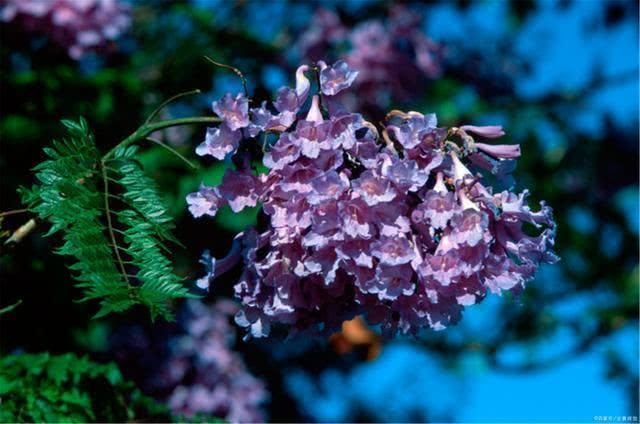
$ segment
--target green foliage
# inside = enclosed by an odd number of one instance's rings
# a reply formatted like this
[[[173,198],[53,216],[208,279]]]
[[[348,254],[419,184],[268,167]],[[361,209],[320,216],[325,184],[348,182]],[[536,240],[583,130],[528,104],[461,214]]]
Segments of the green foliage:
[[[63,120],[70,137],[61,141],[53,141],[53,147],[43,149],[49,159],[35,167],[38,183],[30,190],[21,189],[23,202],[43,220],[49,221],[52,225],[48,235],[61,231],[64,243],[55,253],[74,257],[76,262],[70,266],[80,287],[84,290],[83,300],[100,300],[101,308],[95,316],[100,317],[112,312],[124,311],[137,304],[147,305],[153,317],[160,315],[167,319],[172,317],[168,304],[171,299],[190,296],[181,283],[181,279],[174,274],[169,260],[163,250],[167,250],[162,241],[176,241],[171,234],[173,224],[153,180],[146,176],[134,157],[137,148],[118,149],[113,158],[105,163],[101,159],[85,120],[81,119],[77,122]]]
[[[125,381],[115,364],[99,364],[91,361],[85,357],[78,357],[72,354],[54,356],[44,353],[11,355],[0,360],[0,422],[111,422],[150,421],[163,422],[170,421],[172,417],[167,408],[142,394],[131,382]]]

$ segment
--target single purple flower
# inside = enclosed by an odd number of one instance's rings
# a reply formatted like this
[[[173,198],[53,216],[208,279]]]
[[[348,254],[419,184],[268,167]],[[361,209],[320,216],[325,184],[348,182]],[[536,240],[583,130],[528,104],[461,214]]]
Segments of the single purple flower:
[[[292,142],[291,137],[289,133],[284,133],[272,147],[263,157],[263,161],[264,165],[273,170],[281,170],[287,165],[297,160],[300,155],[300,147],[298,143]]]
[[[488,216],[486,213],[472,209],[466,209],[461,213],[453,216],[450,225],[451,229],[450,238],[453,243],[460,244],[466,244],[470,246],[474,246],[484,239],[488,226]]]
[[[361,198],[353,198],[345,202],[341,202],[339,206],[340,210],[340,216],[343,222],[343,231],[351,237],[358,238],[370,238],[372,235],[372,225],[370,224],[372,215],[370,208]]]
[[[418,113],[414,113],[407,118],[400,126],[400,127],[392,125],[387,126],[387,131],[395,136],[396,140],[406,149],[414,148],[424,141],[436,128],[437,124],[437,120],[435,114],[431,114],[423,115]]]
[[[223,206],[226,202],[221,197],[217,187],[209,187],[201,185],[199,190],[196,192],[188,194],[186,198],[191,214],[196,218],[206,215],[215,216],[219,208]]]
[[[207,131],[205,141],[196,148],[196,153],[200,156],[210,155],[222,161],[228,154],[233,153],[237,150],[241,137],[240,132],[231,130],[227,125],[223,124],[216,128],[207,128]]]
[[[256,177],[246,172],[238,171],[227,171],[223,177],[222,183],[217,187],[221,196],[226,200],[233,211],[237,213],[247,207],[252,207],[256,206],[258,199],[258,194],[259,184]]]
[[[396,196],[396,191],[392,188],[389,180],[378,177],[371,171],[365,171],[359,178],[353,181],[352,186],[355,193],[359,194],[362,198],[369,206],[373,206],[379,203],[392,201]]]
[[[322,60],[318,63],[321,68],[320,75],[320,85],[322,93],[329,96],[335,95],[341,91],[350,87],[358,75],[358,71],[349,68],[348,64],[344,60],[340,60],[328,67]]]
[[[424,200],[413,212],[411,216],[412,220],[417,223],[427,221],[434,229],[444,229],[453,216],[461,212],[453,193],[449,192],[444,193],[440,193],[432,189],[425,195]]]
[[[461,275],[461,271],[459,267],[459,259],[454,251],[450,251],[444,254],[432,255],[428,255],[422,263],[419,269],[419,273],[426,278],[432,278],[442,286],[447,286],[454,282],[456,278]]]
[[[241,93],[234,98],[229,92],[223,96],[221,100],[213,102],[212,107],[214,112],[223,119],[223,120],[232,131],[247,127],[250,122],[249,117],[249,113],[248,99]]]
[[[412,160],[399,159],[392,156],[387,156],[382,165],[381,173],[383,177],[389,178],[401,191],[407,191],[414,192],[420,189],[427,181],[429,174],[423,170],[419,168],[416,162]]]
[[[330,171],[314,179],[311,184],[313,189],[310,193],[307,200],[313,206],[328,200],[337,200],[349,187],[349,182],[347,178],[344,174],[339,174],[334,171]]]
[[[376,270],[376,278],[370,280],[364,283],[361,289],[365,289],[366,292],[374,294],[381,300],[395,300],[402,296],[409,296],[413,294],[415,290],[414,273],[410,265],[405,264],[403,265],[395,266],[379,265]]]
[[[250,110],[251,114],[251,119],[248,127],[249,137],[256,137],[259,133],[270,129],[270,124],[273,122],[274,118],[270,111],[268,109],[265,100],[259,108],[253,108]]]
[[[415,253],[409,240],[404,237],[384,237],[372,244],[372,254],[379,259],[382,264],[394,266],[409,263],[414,259]]]

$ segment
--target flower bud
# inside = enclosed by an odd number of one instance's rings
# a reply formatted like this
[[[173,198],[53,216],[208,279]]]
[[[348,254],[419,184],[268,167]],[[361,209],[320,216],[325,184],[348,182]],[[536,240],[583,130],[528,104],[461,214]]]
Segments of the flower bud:
[[[473,133],[482,137],[489,138],[498,138],[506,134],[501,126],[481,126],[465,125],[460,127],[464,131]]]
[[[474,145],[477,149],[482,151],[494,157],[498,158],[509,159],[516,158],[520,157],[521,153],[519,144],[511,145],[490,145],[483,143],[474,143]]]

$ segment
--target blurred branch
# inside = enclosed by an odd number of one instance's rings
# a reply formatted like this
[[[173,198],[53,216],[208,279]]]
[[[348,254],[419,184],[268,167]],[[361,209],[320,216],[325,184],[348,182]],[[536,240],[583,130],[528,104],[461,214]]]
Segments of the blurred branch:
[[[0,217],[4,217],[12,215],[24,213],[28,212],[28,209],[15,209],[17,210],[13,210],[2,212],[0,212]]]

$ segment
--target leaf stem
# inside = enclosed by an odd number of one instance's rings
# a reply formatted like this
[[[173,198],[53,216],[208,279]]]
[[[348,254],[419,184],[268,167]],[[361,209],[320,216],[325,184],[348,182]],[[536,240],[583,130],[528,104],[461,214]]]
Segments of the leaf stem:
[[[134,132],[113,148],[106,153],[102,158],[103,163],[104,162],[108,161],[115,153],[118,149],[126,147],[140,140],[144,140],[151,134],[156,131],[176,126],[185,125],[207,123],[217,123],[221,122],[221,119],[216,117],[188,117],[186,118],[179,118],[144,124]]]
[[[114,248],[115,255],[119,265],[120,270],[126,281],[129,285],[129,281],[123,260],[120,254],[120,248],[117,243],[109,205],[109,180],[107,163],[115,154],[119,149],[124,148],[138,141],[148,139],[152,141],[157,142],[156,140],[149,137],[149,135],[156,131],[171,127],[183,125],[206,123],[216,123],[222,120],[216,117],[187,117],[167,120],[151,123],[147,121],[134,132],[110,150],[101,158],[100,162],[104,188],[104,207],[109,235]],[[176,154],[192,166],[194,166],[177,152],[173,151]],[[157,143],[164,147],[172,150],[174,150],[160,142]],[[176,95],[162,105],[161,106],[176,98]],[[158,113],[154,111],[149,119],[150,119]],[[181,95],[188,95],[184,93]]]
[[[122,274],[124,277],[128,285],[129,281],[126,271],[122,258],[120,254],[116,240],[113,226],[112,222],[111,213],[109,206],[109,202],[108,181],[107,171],[105,167],[105,160],[103,157],[102,163],[101,161],[102,166],[101,170],[103,178],[104,186],[104,197],[105,213],[107,221],[107,226],[110,237],[114,247],[114,251]]]
[[[200,94],[202,90],[198,89],[195,89],[190,91],[179,93],[169,98],[160,104],[149,116],[145,122],[147,124],[166,106],[173,101],[177,100],[177,99],[191,95]]]
[[[159,140],[152,137],[146,137],[146,140],[150,141],[156,144],[157,144],[172,153],[183,161],[189,166],[193,169],[197,169],[199,167],[198,166],[189,160],[172,147],[166,144]]]

